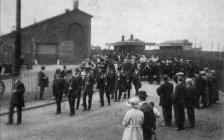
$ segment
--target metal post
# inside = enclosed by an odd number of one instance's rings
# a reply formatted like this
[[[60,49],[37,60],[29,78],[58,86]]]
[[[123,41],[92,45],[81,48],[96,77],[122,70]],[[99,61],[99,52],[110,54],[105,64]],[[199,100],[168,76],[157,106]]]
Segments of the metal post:
[[[15,40],[15,48],[14,50],[15,54],[14,65],[14,69],[13,71],[15,75],[15,73],[18,74],[20,73],[21,63],[21,0],[17,0],[16,3],[16,25]]]

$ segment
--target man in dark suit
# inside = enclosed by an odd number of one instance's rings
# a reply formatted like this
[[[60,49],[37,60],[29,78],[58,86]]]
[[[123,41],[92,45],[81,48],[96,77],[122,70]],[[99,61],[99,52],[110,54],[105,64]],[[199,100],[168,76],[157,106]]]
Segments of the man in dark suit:
[[[121,71],[121,67],[118,67],[117,71],[118,70],[116,77],[116,85],[115,89],[116,87],[115,91],[116,89],[115,94],[115,103],[116,101],[120,102],[121,96],[122,96],[122,92],[126,91],[125,90],[126,80],[127,79],[125,74],[123,74],[125,73]],[[117,92],[119,93],[118,98],[117,100]]]
[[[195,127],[195,113],[194,109],[195,105],[196,91],[195,86],[193,84],[193,80],[191,78],[187,78],[186,81],[186,88],[187,92],[186,92],[187,94],[186,95],[185,106],[187,110],[188,119],[189,123],[190,126],[188,127],[193,128]]]
[[[132,80],[135,88],[136,94],[134,95],[137,95],[139,90],[141,87],[142,86],[139,72],[137,68],[133,71],[135,72],[132,74]]]
[[[115,98],[114,97],[115,86],[116,78],[116,74],[114,70],[112,69],[108,71],[107,74],[107,83],[105,91],[106,91],[106,94],[110,94],[111,95],[111,99]]]
[[[87,111],[86,97],[88,96],[88,111],[92,110],[91,109],[92,102],[93,90],[93,86],[95,83],[95,78],[93,74],[91,72],[91,67],[88,67],[88,65],[85,69],[86,74],[84,78],[83,91],[83,104],[84,110],[82,111]]]
[[[160,95],[160,102],[159,104],[162,108],[162,112],[164,120],[164,126],[168,126],[168,128],[171,124],[172,114],[172,100],[173,86],[174,85],[169,82],[169,79],[167,75],[164,75],[163,78],[164,83],[162,83],[157,89],[157,93],[159,97]]]
[[[151,140],[152,136],[153,129],[155,126],[156,117],[155,117],[152,106],[146,102],[146,100],[147,96],[146,91],[139,91],[138,96],[140,101],[140,105],[139,109],[144,113],[144,117],[143,128],[142,126],[143,130],[143,139],[146,140]]]
[[[184,110],[186,94],[187,90],[186,89],[185,81],[183,77],[184,76],[178,76],[177,81],[178,82],[174,90],[173,97],[173,102],[174,110],[175,120],[176,128],[177,126],[176,130],[180,130],[184,129],[185,114]]]
[[[18,109],[17,110],[17,125],[21,124],[22,120],[22,107],[24,107],[24,97],[25,87],[23,83],[21,82],[20,77],[19,75],[15,75],[15,84],[13,85],[13,89],[12,93],[13,92],[10,100],[9,115],[9,119],[7,123],[5,124],[13,124],[13,120],[14,108]]]
[[[65,64],[63,67],[63,70],[61,72],[61,77],[63,78],[67,76],[67,68]]]
[[[72,74],[71,70],[67,73],[71,76],[68,77],[70,77],[68,90],[68,98],[70,109],[70,116],[73,116],[75,113],[75,101],[76,99],[79,95],[81,91],[82,81],[82,80],[79,69],[76,69],[75,75],[73,77]]]
[[[76,99],[77,98],[76,106],[76,110],[80,109],[79,108],[81,96],[81,90],[83,82],[83,81],[81,73],[81,69],[79,68],[77,68],[75,74],[74,78],[77,82],[78,81],[80,82],[76,84],[78,85],[77,88],[76,92],[77,90],[76,94],[77,93]]]
[[[49,85],[49,80],[46,74],[45,73],[45,66],[41,66],[41,70],[38,75],[39,76],[39,80],[38,85],[40,87],[39,100],[42,100],[44,93],[45,87],[48,87]]]
[[[61,112],[61,103],[64,89],[65,83],[64,79],[61,77],[60,71],[56,71],[55,75],[55,79],[53,81],[52,88],[53,94],[55,97],[57,107],[56,110],[56,114],[60,114]]]
[[[107,81],[107,77],[106,72],[104,66],[100,66],[99,69],[98,73],[97,74],[96,81],[97,79],[97,89],[99,89],[100,99],[100,101],[101,105],[99,106],[103,107],[104,105],[104,95]],[[107,97],[109,97],[109,94],[107,94]]]

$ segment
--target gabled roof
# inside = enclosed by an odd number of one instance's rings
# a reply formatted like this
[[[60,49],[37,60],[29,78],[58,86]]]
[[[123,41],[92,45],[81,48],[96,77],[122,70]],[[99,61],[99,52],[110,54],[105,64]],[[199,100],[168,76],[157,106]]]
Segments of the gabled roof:
[[[90,18],[94,17],[93,16],[79,9],[75,9],[73,10],[66,10],[66,12],[52,17],[46,19],[42,21],[38,22],[34,24],[32,24],[22,28],[21,30],[26,30],[26,29],[34,27],[44,23],[49,22],[49,21],[54,20],[63,16],[68,15],[66,14],[77,13],[78,12],[83,14],[89,17]],[[16,31],[13,31],[4,35],[0,36],[0,38],[6,36],[7,36],[15,32]]]
[[[120,41],[112,43],[107,43],[104,45],[109,46],[128,46],[126,45],[132,46],[130,45],[139,46],[137,45],[141,46],[145,46],[150,45],[148,46],[155,45],[155,43],[153,43],[145,42],[139,39],[134,39],[132,40],[128,40]]]

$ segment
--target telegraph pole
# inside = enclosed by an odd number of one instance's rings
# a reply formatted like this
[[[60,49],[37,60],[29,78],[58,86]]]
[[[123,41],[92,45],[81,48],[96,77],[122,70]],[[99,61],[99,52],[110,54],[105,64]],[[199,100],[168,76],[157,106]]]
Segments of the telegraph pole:
[[[1,0],[0,1],[0,37],[2,33],[1,28],[1,4],[2,6]]]
[[[16,3],[16,24],[15,39],[15,45],[14,54],[15,52],[14,57],[14,61],[13,74],[19,75],[20,74],[21,62],[21,0],[17,0]]]

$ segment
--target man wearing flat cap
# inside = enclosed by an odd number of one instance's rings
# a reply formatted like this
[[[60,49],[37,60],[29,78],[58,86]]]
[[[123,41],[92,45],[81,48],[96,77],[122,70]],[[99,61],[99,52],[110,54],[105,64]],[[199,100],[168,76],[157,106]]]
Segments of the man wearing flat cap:
[[[146,99],[148,96],[146,92],[147,91],[139,91],[138,96],[140,102],[140,106],[139,109],[143,112],[144,116],[144,120],[142,128],[143,128],[143,139],[146,140],[151,140],[152,138],[152,134],[154,126],[156,120],[154,119],[156,118],[154,114],[152,106],[146,102]]]

